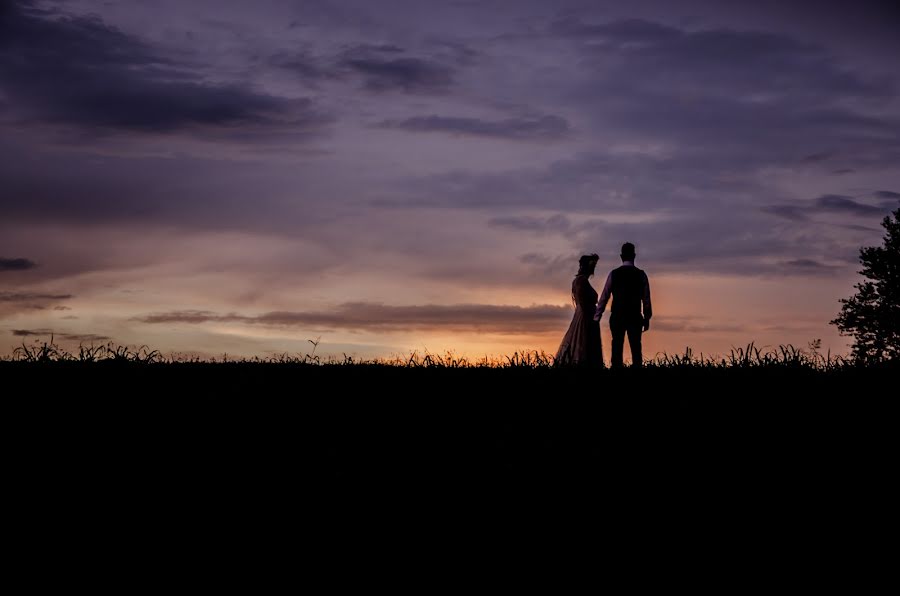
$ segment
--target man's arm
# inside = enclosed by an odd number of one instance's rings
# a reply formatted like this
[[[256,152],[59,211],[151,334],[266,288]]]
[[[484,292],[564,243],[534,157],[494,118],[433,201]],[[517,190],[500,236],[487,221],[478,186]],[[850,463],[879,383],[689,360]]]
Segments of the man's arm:
[[[649,322],[652,315],[652,308],[650,291],[649,280],[645,272],[644,274],[644,285],[642,295],[642,299],[644,323],[644,329],[645,331],[649,329]]]
[[[599,297],[597,306],[594,317],[594,321],[599,321],[605,309],[611,294],[612,276],[612,271],[608,275],[608,276],[603,289]]]

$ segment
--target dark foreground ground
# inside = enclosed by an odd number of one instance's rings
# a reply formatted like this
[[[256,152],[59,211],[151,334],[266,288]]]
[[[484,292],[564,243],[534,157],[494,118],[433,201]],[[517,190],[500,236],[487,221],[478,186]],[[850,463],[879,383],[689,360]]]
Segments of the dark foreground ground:
[[[593,373],[544,369],[470,369],[252,364],[0,363],[8,429],[23,441],[16,447],[21,456],[42,456],[61,465],[74,456],[87,466],[107,465],[111,473],[131,473],[145,465],[149,474],[167,471],[192,477],[213,470],[280,482],[299,477],[376,484],[394,479],[462,480],[487,483],[523,476],[559,477],[604,483],[612,477],[648,482],[648,469],[674,483],[690,474],[734,480],[766,473],[792,482],[805,474],[834,469],[860,476],[881,466],[894,436],[897,369],[847,369],[830,373],[787,369],[651,369]]]
[[[689,538],[701,525],[728,533],[795,529],[808,539],[828,541],[861,528],[887,528],[886,509],[897,500],[897,369],[847,369],[831,372],[784,368],[670,369],[590,373],[545,369],[470,369],[244,364],[27,363],[1,362],[3,422],[7,443],[7,486],[42,518],[89,520],[112,515],[154,526],[174,517],[201,520],[227,527],[248,516],[264,528],[333,527],[332,538],[376,523],[380,537],[403,521],[430,527],[439,519],[448,530],[472,517],[513,520],[523,532],[548,516],[564,527],[580,528],[588,517],[604,520],[605,531],[639,542],[677,524],[670,537],[676,541]]]

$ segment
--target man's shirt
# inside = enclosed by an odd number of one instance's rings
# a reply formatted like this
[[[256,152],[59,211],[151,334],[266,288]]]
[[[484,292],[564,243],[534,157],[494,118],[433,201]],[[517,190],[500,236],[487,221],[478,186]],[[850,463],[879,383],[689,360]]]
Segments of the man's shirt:
[[[599,297],[594,317],[594,319],[599,321],[606,308],[608,302],[612,294],[613,288],[613,271],[608,276],[603,289]],[[645,319],[650,319],[652,315],[652,310],[650,294],[649,281],[646,273],[642,272],[642,279],[643,287],[641,291],[641,302],[643,309],[643,315]],[[634,267],[634,261],[624,261],[622,267]]]

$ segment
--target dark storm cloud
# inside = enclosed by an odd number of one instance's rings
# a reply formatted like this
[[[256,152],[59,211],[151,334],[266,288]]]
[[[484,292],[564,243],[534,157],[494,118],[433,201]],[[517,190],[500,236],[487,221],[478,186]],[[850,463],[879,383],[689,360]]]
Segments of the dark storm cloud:
[[[366,93],[347,93],[350,100],[364,100],[367,121],[414,132],[519,140],[560,138],[565,152],[547,154],[546,166],[493,167],[489,164],[468,170],[458,162],[449,162],[444,173],[396,182],[396,189],[378,187],[382,205],[422,205],[490,210],[492,228],[527,233],[566,233],[579,244],[593,241],[579,213],[682,211],[680,217],[702,221],[712,230],[707,246],[736,250],[732,240],[717,233],[718,220],[753,209],[762,202],[789,202],[760,175],[771,167],[839,169],[889,167],[900,152],[896,122],[880,102],[894,97],[894,84],[845,67],[822,47],[779,34],[708,27],[698,31],[639,19],[596,23],[571,19],[550,25],[554,46],[569,48],[557,57],[541,48],[481,45],[469,35],[465,42],[486,52],[482,63],[467,45],[447,43],[449,53],[380,31],[369,36],[385,43],[344,45],[342,52],[326,51],[314,35],[300,47],[275,56],[272,62],[308,81],[349,80],[372,92],[442,93],[441,106],[430,105],[432,98],[375,97]],[[204,165],[180,160],[149,160],[124,173],[108,171],[129,167],[112,159],[104,172],[60,163],[45,177],[32,171],[25,181],[18,173],[1,171],[14,211],[30,210],[32,216],[109,220],[113,214],[140,221],[167,221],[189,226],[200,220],[209,226],[290,225],[301,219],[292,211],[301,201],[264,205],[267,181],[286,176],[275,167],[256,177],[241,177],[243,165],[226,162]],[[143,71],[155,83],[198,85],[199,77],[135,38],[94,20],[24,11],[17,20],[31,20],[91,39],[61,62],[109,66],[119,80]],[[450,91],[465,90],[466,100],[500,97],[511,92],[477,69],[511,58],[524,62],[539,55],[544,66],[556,65],[573,76],[552,86],[523,68],[524,86],[513,91],[524,102],[535,102],[526,114],[565,113],[577,127],[577,136],[560,116],[521,116],[521,112],[489,119],[448,116],[473,105],[450,106],[456,98]],[[634,228],[643,235],[659,229],[661,248],[683,254],[680,243],[699,249],[685,239],[703,230],[677,224]],[[771,205],[767,214],[802,223],[818,212],[850,213],[846,206],[823,205],[817,211],[791,205]],[[302,194],[367,199],[364,176],[348,162],[344,171],[353,171],[357,186],[344,192],[316,193],[298,176],[290,180]],[[765,230],[772,222],[762,217],[722,226],[733,235],[754,237],[757,225]],[[570,223],[530,219],[529,208],[567,210]],[[380,103],[396,99],[410,103],[380,114]],[[335,147],[334,161],[339,163],[354,140],[349,132],[347,146]],[[767,247],[746,243],[744,257]],[[122,54],[104,51],[113,37]],[[60,176],[67,166],[85,173]],[[316,205],[300,210],[303,216],[316,213]],[[469,139],[474,157],[481,157],[476,143]],[[402,162],[404,147],[391,147]],[[59,53],[55,43],[48,43],[48,52]],[[552,161],[560,153],[573,158]],[[792,250],[791,243],[774,244]]]
[[[278,52],[269,59],[270,64],[290,72],[306,83],[315,87],[319,82],[341,78],[341,73],[321,58],[306,52]]]
[[[636,49],[650,45],[656,45],[682,37],[682,32],[677,29],[667,26],[640,19],[626,19],[610,23],[592,24],[583,23],[579,19],[571,17],[552,23],[549,28],[550,32],[556,35],[578,39],[598,41],[602,47]]]
[[[596,213],[601,216],[608,210],[655,211],[668,206],[687,211],[696,210],[699,217],[707,205],[729,204],[750,209],[760,196],[781,194],[759,174],[766,168],[782,166],[789,156],[778,139],[740,139],[742,143],[734,144],[734,138],[726,132],[720,142],[686,144],[673,151],[660,154],[591,151],[551,163],[545,167],[532,167],[490,172],[459,170],[399,181],[394,193],[375,202],[380,207],[439,207],[480,209],[513,208],[553,208]],[[770,214],[800,221],[812,214],[809,204],[762,206]],[[889,167],[889,152],[881,153],[872,148],[870,165],[874,167],[877,160],[884,160],[879,169]],[[826,200],[817,206],[819,210],[854,209],[852,205]],[[880,212],[883,208],[860,204],[855,209],[860,215]],[[726,130],[730,123],[726,117],[720,126]],[[896,148],[900,152],[900,136]]]
[[[601,219],[586,216],[579,221],[574,221],[568,216],[561,214],[555,214],[542,217],[528,216],[507,216],[491,218],[487,223],[489,227],[511,230],[517,232],[530,233],[540,236],[556,234],[564,236],[574,240],[590,237],[597,233],[602,233],[610,228],[610,224]]]
[[[87,342],[99,342],[111,340],[111,337],[93,334],[63,333],[57,333],[50,329],[13,329],[12,335],[20,337],[28,337],[33,336],[40,337],[53,336],[55,339],[68,341]]]
[[[0,318],[19,313],[24,312],[45,310],[56,302],[68,300],[74,297],[70,294],[58,294],[24,291],[0,291]]]
[[[519,257],[519,261],[524,264],[549,268],[551,270],[557,270],[563,267],[572,267],[573,263],[577,263],[577,257],[573,256],[559,256],[553,257],[538,253],[527,253]]]
[[[562,117],[551,115],[546,115],[527,118],[512,118],[496,121],[471,118],[430,115],[409,118],[404,120],[390,120],[382,123],[381,127],[406,130],[416,132],[438,132],[459,135],[466,135],[516,140],[558,139],[564,137],[570,130],[569,123]]]
[[[89,225],[126,222],[138,225],[174,225],[183,230],[207,230],[296,231],[319,225],[329,206],[298,200],[304,193],[332,196],[338,186],[344,196],[352,196],[353,177],[329,176],[329,170],[305,164],[299,159],[287,169],[279,160],[202,157],[187,155],[157,156],[101,155],[75,150],[48,151],[9,141],[0,135],[0,239],[5,235],[4,226],[17,226],[23,223],[55,223]],[[20,245],[22,251],[49,260],[39,245],[48,248],[65,238],[41,240],[33,238]],[[83,255],[88,264],[110,260],[95,250],[97,256]],[[84,234],[84,241],[90,243],[89,234]]]
[[[593,115],[594,126],[608,135],[614,133],[632,141],[639,139],[673,144],[677,149],[671,157],[672,165],[679,168],[680,152],[705,154],[713,160],[708,175],[727,169],[743,171],[745,177],[765,167],[800,163],[810,167],[825,163],[833,170],[891,167],[900,160],[900,123],[895,110],[887,109],[897,97],[897,79],[849,67],[824,47],[771,32],[716,28],[694,31],[646,21],[627,20],[592,25],[570,19],[549,27],[553,35],[573,43],[581,55],[583,76],[568,97],[584,105]],[[859,101],[881,106],[881,111],[866,110]]]
[[[401,180],[377,201],[376,206],[443,207],[490,210],[503,216],[488,221],[491,227],[524,233],[563,234],[581,249],[610,234],[620,232],[649,239],[658,262],[666,269],[761,274],[817,271],[824,276],[829,263],[840,261],[839,248],[808,240],[816,214],[853,214],[866,217],[884,209],[859,200],[777,204],[759,208],[760,203],[787,201],[793,193],[784,193],[767,173],[773,168],[848,172],[893,169],[900,160],[900,122],[889,106],[897,97],[896,79],[868,75],[865,69],[851,68],[822,46],[767,31],[745,31],[723,28],[692,30],[646,21],[616,21],[591,25],[571,19],[551,25],[552,35],[577,49],[580,62],[571,65],[575,76],[545,90],[569,112],[578,111],[578,133],[596,132],[602,143],[546,166],[468,170],[452,166],[442,173]],[[588,213],[603,217],[608,211],[628,214],[674,212],[675,222],[594,227],[579,219]],[[477,128],[474,124],[419,118],[410,123],[424,129]],[[545,211],[550,208],[568,211],[570,222],[532,216],[527,211]],[[785,262],[785,253],[822,264],[820,268]],[[774,225],[766,215],[788,220]],[[605,149],[624,144],[627,150]],[[508,214],[511,208],[528,215]]]
[[[884,207],[866,205],[858,202],[852,197],[840,195],[824,195],[815,200],[815,206],[824,211],[843,213],[860,216],[876,216],[884,213]]]
[[[808,221],[809,218],[807,214],[809,208],[795,205],[773,205],[761,208],[761,211],[767,213],[783,218],[796,221]]]
[[[489,225],[535,236],[556,235],[569,241],[576,250],[568,254],[526,253],[518,260],[528,267],[531,275],[559,283],[576,269],[578,255],[596,252],[615,263],[622,243],[629,240],[637,245],[638,258],[651,272],[684,273],[688,272],[773,277],[788,275],[809,275],[828,276],[840,270],[845,263],[844,253],[847,247],[820,233],[811,233],[812,222],[773,223],[753,207],[707,207],[701,212],[682,211],[643,222],[617,223],[589,217],[580,219],[557,215],[546,217],[517,216],[489,219]],[[793,259],[784,260],[785,255],[795,255]]]
[[[54,331],[47,329],[36,329],[32,330],[22,329],[12,329],[12,335],[21,337],[36,336],[42,336],[51,335]]]
[[[557,23],[550,28],[553,33],[573,38],[589,56],[607,60],[611,55],[619,59],[616,74],[623,75],[623,67],[631,71],[632,87],[661,84],[707,85],[706,93],[728,92],[738,94],[765,90],[781,95],[787,93],[812,97],[815,92],[849,94],[870,97],[874,95],[888,96],[894,92],[894,84],[884,80],[867,80],[848,70],[841,68],[823,48],[777,33],[719,28],[692,31],[640,20],[626,20],[592,25],[570,20]],[[800,78],[788,79],[787,75]]]
[[[653,329],[659,331],[683,333],[746,333],[750,328],[745,325],[730,324],[713,321],[700,317],[667,317],[658,315],[653,318]]]
[[[835,256],[835,264],[830,264],[807,258],[769,262],[773,259],[783,257],[783,253],[769,249],[762,243],[757,245],[758,252],[729,249],[726,255],[697,246],[695,255],[686,255],[686,250],[675,256],[665,251],[677,252],[682,248],[668,241],[651,244],[645,243],[649,247],[640,250],[645,257],[638,256],[640,266],[652,276],[661,273],[686,273],[760,277],[769,279],[799,276],[824,278],[847,271],[847,265],[854,264],[856,260]],[[559,287],[577,271],[578,254],[556,255],[529,253],[520,257],[520,262],[529,266],[530,275],[544,279]],[[607,271],[598,270],[596,278],[601,287],[606,278]],[[603,251],[604,260],[612,262],[612,252]],[[592,247],[579,251],[586,254]]]
[[[451,207],[488,209],[498,207],[526,207],[589,210],[624,208],[633,209],[656,209],[661,206],[680,202],[695,203],[700,199],[717,201],[724,197],[743,198],[765,190],[746,164],[736,164],[724,153],[686,147],[671,155],[591,151],[553,162],[544,167],[532,167],[489,172],[457,170],[401,181],[393,198],[379,200],[377,204],[387,206]]]
[[[58,337],[64,340],[81,342],[99,342],[108,341],[112,339],[111,337],[102,335],[91,334],[64,333],[58,336]]]
[[[832,157],[834,153],[828,152],[820,152],[822,153],[817,153],[806,156],[801,161],[812,163],[820,162],[825,161]]]
[[[637,245],[638,259],[652,269],[676,273],[692,272],[755,276],[810,275],[831,275],[835,270],[830,266],[810,267],[812,260],[827,265],[833,262],[842,263],[847,246],[837,241],[833,235],[817,232],[812,223],[796,222],[773,223],[768,216],[751,207],[710,207],[705,212],[677,214],[670,219],[641,223],[607,224],[575,237],[575,241],[586,248],[612,238],[618,243],[630,241]],[[606,254],[618,254],[611,249],[619,247],[614,244]]]
[[[889,201],[883,202],[877,206],[859,202],[855,197],[843,195],[827,194],[819,197],[813,201],[802,204],[778,205],[763,206],[760,211],[782,218],[800,222],[810,221],[810,216],[822,213],[834,213],[864,217],[870,217],[883,215],[895,206],[893,202]],[[867,230],[872,228],[861,228]],[[873,193],[878,197],[878,193]]]
[[[414,207],[485,208],[500,205],[530,204],[534,201],[534,193],[528,193],[524,179],[534,173],[530,171],[508,172],[476,172],[464,170],[454,170],[442,173],[398,181],[396,191],[389,196],[373,200],[372,205],[378,207],[397,207],[401,208]]]
[[[546,217],[522,216],[514,216],[498,217],[488,220],[488,225],[492,227],[510,229],[515,231],[534,232],[541,234],[552,233],[567,233],[572,230],[573,225],[571,221],[566,215],[559,214]]]
[[[281,327],[306,327],[318,329],[335,329],[377,331],[441,330],[448,331],[468,331],[480,333],[525,334],[554,330],[571,314],[571,308],[548,305],[538,305],[527,307],[472,304],[405,306],[393,306],[369,303],[345,303],[328,312],[272,312],[254,316],[234,314],[218,314],[207,311],[179,311],[151,314],[136,320],[151,324],[197,324],[209,322],[231,322]]]
[[[58,10],[39,9],[26,3],[16,3],[0,16],[0,88],[10,99],[20,117],[92,127],[162,132],[195,127],[249,127],[288,126],[295,130],[315,130],[330,121],[330,117],[317,112],[309,99],[290,99],[263,94],[237,84],[214,83],[171,60],[143,41],[106,24],[99,17],[69,15]]]
[[[430,94],[447,92],[454,81],[455,69],[432,59],[408,56],[402,48],[390,45],[360,45],[345,50],[339,60],[338,65],[345,70],[361,76],[365,89],[376,92],[399,91],[407,93],[417,93]]]
[[[832,162],[857,167],[884,167],[892,164],[900,154],[900,123],[893,117],[876,117],[852,111],[848,108],[825,105],[811,105],[803,96],[805,89],[790,96],[758,102],[750,100],[739,92],[731,93],[724,88],[721,95],[699,95],[687,100],[674,101],[667,91],[635,92],[630,103],[624,95],[620,100],[610,100],[607,111],[602,109],[600,118],[622,132],[641,137],[695,144],[695,148],[717,149],[725,153],[719,158],[730,158],[733,167],[745,159],[745,165],[755,169],[769,165],[788,165],[796,161],[796,154],[819,145],[844,143],[848,150]],[[760,89],[759,94],[769,93]]]
[[[152,314],[136,319],[142,322],[151,324],[168,323],[179,323],[196,324],[213,321],[218,321],[229,320],[227,321],[241,320],[246,317],[235,315],[219,315],[211,311],[195,310],[184,310],[182,311],[176,311]]]
[[[891,191],[886,191],[883,190],[874,192],[874,196],[885,199],[896,199],[900,200],[900,193]]]
[[[822,2],[818,0],[757,0],[747,6],[754,12],[781,20],[791,20],[799,24],[811,24],[815,27],[834,33],[843,33],[858,43],[865,42],[869,36],[886,34],[896,43],[896,31],[900,24],[900,7],[895,0],[859,0],[850,7],[842,2]]]
[[[877,228],[867,226],[863,226],[854,224],[837,224],[842,228],[855,231],[868,232],[880,232]]]
[[[547,205],[551,196],[557,207],[590,208],[610,203],[608,196],[627,196],[630,207],[659,205],[665,202],[757,194],[768,191],[756,177],[762,169],[798,163],[883,169],[900,161],[900,122],[895,118],[854,112],[843,102],[854,98],[887,102],[895,96],[893,81],[871,81],[847,71],[823,49],[774,34],[722,30],[694,33],[646,22],[623,22],[570,31],[574,25],[556,26],[583,47],[583,71],[563,97],[580,105],[603,136],[624,142],[671,145],[673,149],[656,153],[587,151],[571,159],[558,161],[542,171],[533,169],[487,172],[452,171],[422,179],[402,181],[399,196],[382,199],[381,205],[483,207],[506,205]],[[606,38],[612,47],[600,52],[584,38],[591,35]],[[839,155],[821,147],[842,146]],[[405,201],[402,193],[415,195]]]
[[[0,291],[0,302],[10,302],[8,303],[25,302],[53,301],[70,299],[74,296],[70,294],[49,294],[29,292],[14,292]]]
[[[819,262],[812,259],[796,259],[794,260],[787,261],[783,264],[788,267],[803,270],[814,271],[828,270],[833,269],[833,267]]]
[[[36,263],[26,258],[6,258],[0,257],[0,272],[9,271],[21,271],[31,269],[36,267]]]

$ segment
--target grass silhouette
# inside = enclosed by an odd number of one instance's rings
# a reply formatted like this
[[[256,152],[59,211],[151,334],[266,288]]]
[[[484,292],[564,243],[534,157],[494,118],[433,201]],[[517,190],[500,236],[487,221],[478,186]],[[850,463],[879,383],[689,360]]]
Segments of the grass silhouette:
[[[485,356],[473,359],[448,351],[442,354],[414,351],[407,356],[396,355],[382,358],[358,359],[346,354],[341,358],[331,356],[323,358],[314,352],[320,341],[309,340],[314,347],[312,353],[300,354],[283,353],[266,357],[230,358],[225,354],[218,360],[174,353],[166,355],[145,345],[129,346],[112,344],[79,346],[76,352],[70,352],[56,345],[52,337],[49,342],[36,342],[32,347],[23,342],[10,356],[0,358],[0,362],[29,363],[93,363],[108,362],[161,365],[170,364],[241,364],[340,367],[356,366],[377,367],[447,369],[556,369],[554,356],[541,350],[519,351],[500,357]],[[815,340],[805,349],[786,344],[773,348],[760,348],[752,342],[744,347],[734,347],[727,356],[695,355],[689,346],[682,354],[661,353],[643,363],[646,369],[753,369],[768,370],[791,368],[825,372],[859,367],[859,362],[845,356],[820,353],[821,340]]]
[[[385,359],[324,358],[313,352],[244,359],[165,355],[146,346],[82,346],[70,353],[50,341],[21,348],[0,362],[3,416],[10,453],[8,482],[42,517],[66,507],[104,519],[193,524],[198,512],[209,512],[214,531],[231,530],[235,512],[249,512],[268,527],[280,528],[291,515],[303,519],[303,533],[320,520],[326,536],[334,535],[334,520],[348,520],[353,527],[383,519],[385,536],[418,503],[424,510],[412,517],[422,521],[459,513],[467,519],[512,507],[527,498],[532,505],[516,517],[518,527],[526,529],[535,513],[559,515],[558,505],[541,512],[542,503],[587,497],[605,520],[604,530],[640,541],[668,524],[681,523],[677,537],[696,535],[698,519],[741,535],[756,528],[785,527],[817,537],[836,511],[854,510],[854,519],[879,527],[876,513],[889,497],[894,458],[896,362],[870,367],[817,351],[819,347],[762,349],[750,344],[723,357],[661,354],[641,369],[593,370],[554,367],[549,354],[523,351],[498,359],[469,359],[452,354],[418,353]]]

